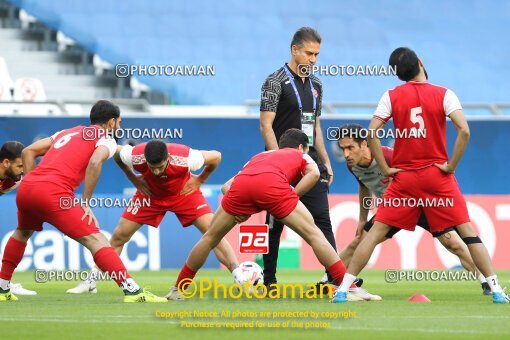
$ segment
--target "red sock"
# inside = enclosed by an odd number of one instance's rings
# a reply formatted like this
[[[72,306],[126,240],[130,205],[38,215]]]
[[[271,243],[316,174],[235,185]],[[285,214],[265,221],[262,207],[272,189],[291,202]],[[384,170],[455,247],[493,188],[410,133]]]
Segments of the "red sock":
[[[124,265],[119,256],[112,247],[103,247],[95,253],[93,257],[96,264],[101,270],[111,276],[117,283],[120,286],[123,281],[131,277],[128,273]]]
[[[2,262],[2,268],[0,272],[0,278],[6,280],[11,280],[14,271],[23,258],[24,252],[26,247],[26,243],[20,241],[11,237],[10,237],[8,241],[4,250]]]
[[[197,271],[192,269],[188,267],[187,263],[185,263],[182,268],[177,279],[175,286],[180,290],[184,290],[188,287],[195,276],[197,272]]]
[[[339,285],[341,283],[346,272],[346,268],[341,260],[338,260],[338,261],[326,269],[328,272]]]

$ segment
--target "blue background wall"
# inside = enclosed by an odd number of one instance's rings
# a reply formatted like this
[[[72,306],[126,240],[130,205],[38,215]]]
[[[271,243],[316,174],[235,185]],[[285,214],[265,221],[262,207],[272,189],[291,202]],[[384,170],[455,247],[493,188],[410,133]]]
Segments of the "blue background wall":
[[[123,128],[183,128],[183,139],[173,141],[186,144],[199,149],[216,149],[222,152],[223,160],[220,166],[210,179],[208,184],[221,184],[237,172],[251,156],[263,150],[263,144],[259,132],[259,119],[217,119],[123,118]],[[510,121],[471,121],[471,141],[456,174],[464,194],[510,194],[510,180],[507,179],[510,162],[507,151],[509,139]],[[34,141],[34,136],[43,137],[51,135],[56,131],[76,125],[88,123],[86,118],[10,118],[0,117],[0,140],[19,140],[27,145]],[[184,231],[173,214],[167,214],[160,227],[160,245],[161,268],[173,268],[181,266],[194,243],[199,239],[200,234],[193,226]],[[105,166],[96,190],[96,197],[122,197],[123,189],[132,186],[112,159]],[[34,249],[40,260],[50,263],[54,260],[54,256],[63,256],[68,268],[70,242],[64,242],[39,232],[33,239]],[[335,179],[330,193],[357,193],[357,183],[348,172],[344,164],[335,159],[334,142],[327,142],[327,148],[333,163]],[[15,202],[15,195],[11,193],[0,198],[0,241],[5,238],[5,234],[15,228],[17,222]],[[122,212],[121,208],[94,208],[102,229],[111,233],[115,227]],[[148,253],[147,246],[140,246],[132,243],[127,247],[129,260],[133,260]],[[347,120],[334,120],[324,119],[322,125],[325,133],[328,127],[343,125]],[[218,205],[218,191],[212,189],[208,200],[214,210]],[[453,125],[448,124],[448,144],[451,153],[455,137]],[[211,254],[205,267],[219,267],[216,258]],[[86,268],[83,250],[80,245],[80,267]],[[353,120],[365,126],[369,125],[367,120]],[[147,227],[143,227],[140,232],[147,237]],[[46,226],[44,230],[56,230],[50,226]],[[384,143],[391,144],[391,140]]]
[[[209,184],[222,184],[237,172],[254,154],[263,151],[264,146],[259,131],[259,118],[247,119],[215,118],[208,119],[152,118],[135,118],[123,117],[122,128],[152,128],[156,129],[167,128],[182,128],[183,138],[167,142],[183,143],[198,149],[215,149],[222,152],[223,158],[221,165],[210,178]],[[456,174],[464,194],[510,194],[510,181],[506,180],[510,166],[507,147],[510,140],[510,121],[493,120],[491,121],[470,121],[471,139]],[[34,141],[34,136],[41,137],[49,136],[57,131],[77,125],[87,125],[88,118],[14,118],[0,117],[0,140],[18,140],[27,145]],[[131,185],[113,161],[107,161],[96,190],[97,193],[121,193],[124,188]],[[330,193],[357,193],[356,183],[347,172],[344,163],[340,163],[334,159],[334,142],[326,142],[336,176]],[[368,120],[352,120],[322,119],[323,132],[326,133],[328,127],[339,126],[348,122],[355,122],[367,126]],[[449,122],[447,131],[449,151],[451,153],[456,135],[453,125]],[[388,139],[385,144],[391,144]],[[120,140],[120,144],[126,141]]]

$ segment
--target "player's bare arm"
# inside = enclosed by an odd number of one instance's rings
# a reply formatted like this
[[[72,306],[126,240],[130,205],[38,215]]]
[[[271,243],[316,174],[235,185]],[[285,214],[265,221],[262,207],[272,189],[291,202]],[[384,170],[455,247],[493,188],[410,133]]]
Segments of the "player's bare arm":
[[[138,191],[148,196],[152,196],[152,192],[143,178],[143,175],[134,173],[131,167],[123,162],[120,156],[121,149],[126,146],[117,146],[117,149],[113,157],[115,161],[119,167],[125,174],[132,184],[136,187]]]
[[[275,134],[273,130],[272,125],[276,116],[276,112],[264,111],[260,111],[260,131],[264,141],[267,150],[279,150],[278,145]]]
[[[201,151],[204,158],[204,168],[202,172],[198,175],[192,175],[186,184],[183,188],[180,193],[182,195],[187,195],[199,189],[202,184],[205,183],[208,178],[212,173],[217,168],[221,161],[221,153],[213,150],[214,151]]]
[[[294,190],[296,194],[300,197],[309,191],[316,183],[320,177],[320,173],[318,168],[315,163],[311,163],[306,166],[305,170],[305,174],[295,187]]]
[[[328,173],[328,184],[331,185],[333,181],[333,172],[329,158],[328,154],[327,154],[325,146],[321,127],[320,122],[320,118],[318,115],[316,118],[316,142],[315,147],[317,151],[319,157],[327,169]]]
[[[197,178],[201,183],[205,183],[208,178],[211,174],[217,168],[221,161],[221,153],[218,151],[202,151],[202,154],[204,158],[204,168],[202,172],[197,176]]]
[[[39,140],[33,143],[24,149],[21,156],[23,165],[23,171],[25,175],[35,168],[35,162],[38,157],[45,155],[50,148],[52,144],[53,140],[50,136]]]
[[[449,161],[442,164],[434,164],[445,173],[453,173],[457,167],[460,160],[467,146],[470,136],[470,131],[468,123],[463,114],[462,110],[456,110],[449,115],[457,131],[457,137],[454,145],[454,149],[451,157]]]
[[[91,224],[93,220],[98,226],[97,220],[95,217],[87,203],[91,198],[96,185],[98,180],[101,173],[103,163],[109,158],[109,151],[107,147],[101,145],[96,148],[89,161],[88,165],[86,169],[84,184],[84,189],[82,197],[82,205],[85,212],[82,218],[83,221],[87,217],[89,217],[88,224]]]
[[[373,118],[369,126],[369,132],[367,138],[370,150],[381,170],[381,173],[386,177],[391,177],[402,169],[390,168],[386,161],[381,147],[381,143],[377,136],[377,131],[383,128],[385,123],[379,119]]]
[[[364,226],[368,220],[368,216],[369,210],[364,203],[365,202],[366,202],[368,197],[369,198],[373,196],[370,190],[365,185],[361,184],[359,186],[359,210],[360,208],[359,216],[359,220],[357,228],[355,237],[360,239]]]

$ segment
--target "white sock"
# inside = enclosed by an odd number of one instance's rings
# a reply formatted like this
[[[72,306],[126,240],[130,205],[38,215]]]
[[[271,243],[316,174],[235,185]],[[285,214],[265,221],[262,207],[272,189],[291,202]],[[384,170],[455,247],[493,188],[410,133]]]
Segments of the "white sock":
[[[499,292],[503,292],[503,290],[499,284],[498,280],[497,279],[497,275],[493,275],[486,278],[487,281],[493,293]]]
[[[487,281],[483,274],[480,273],[478,277],[479,282],[482,284],[487,282]]]
[[[328,277],[327,273],[325,273],[320,282],[323,283],[329,282],[328,281]]]
[[[121,285],[120,287],[125,291],[129,292],[130,293],[135,293],[140,290],[140,288],[137,284],[132,278],[127,278],[129,279],[124,280]]]
[[[0,279],[0,289],[5,290],[9,290],[10,288],[10,281],[8,280]]]
[[[353,275],[348,273],[345,273],[343,280],[339,288],[340,291],[348,293],[349,289],[355,280],[356,278],[357,277]]]

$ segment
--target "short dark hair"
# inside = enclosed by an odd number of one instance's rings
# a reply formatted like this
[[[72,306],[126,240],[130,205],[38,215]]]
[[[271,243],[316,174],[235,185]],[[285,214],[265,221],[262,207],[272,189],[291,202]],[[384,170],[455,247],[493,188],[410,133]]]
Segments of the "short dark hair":
[[[389,65],[394,68],[396,68],[396,72],[399,79],[403,81],[409,81],[418,75],[420,71],[419,63],[419,59],[416,53],[412,50],[406,47],[399,47],[392,52],[389,59]]]
[[[156,164],[160,163],[168,158],[168,151],[166,143],[160,140],[152,140],[147,143],[145,147],[144,154],[147,163]]]
[[[2,160],[7,159],[10,161],[14,161],[16,159],[21,157],[22,150],[24,149],[24,145],[21,143],[17,141],[8,141],[3,144],[0,150],[0,161],[4,161]]]
[[[339,127],[339,141],[343,138],[352,138],[359,146],[363,141],[367,141],[367,133],[366,128],[365,128],[359,124],[353,123],[349,123],[343,125]]]
[[[105,100],[100,100],[95,103],[91,109],[90,114],[90,124],[103,124],[107,123],[110,119],[115,118],[120,118],[120,110],[118,106],[109,101]]]
[[[281,136],[279,140],[279,148],[297,148],[301,143],[305,149],[308,145],[308,137],[304,132],[299,129],[292,128],[285,131]]]
[[[293,45],[302,46],[305,41],[309,41],[314,42],[321,43],[322,39],[319,33],[314,28],[308,27],[300,27],[295,33],[292,39],[291,44],[291,49]]]

